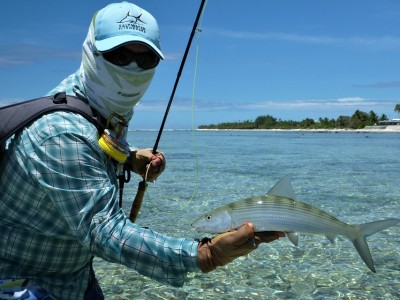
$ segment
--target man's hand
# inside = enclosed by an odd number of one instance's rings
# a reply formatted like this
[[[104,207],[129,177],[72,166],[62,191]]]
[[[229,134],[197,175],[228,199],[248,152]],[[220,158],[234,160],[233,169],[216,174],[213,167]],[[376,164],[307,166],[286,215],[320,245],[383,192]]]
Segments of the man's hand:
[[[154,155],[151,148],[146,148],[148,149],[144,149],[132,151],[127,161],[127,163],[132,171],[138,174],[150,182],[156,180],[161,173],[165,170],[166,165],[166,161],[165,157],[163,153],[158,151]]]
[[[236,231],[227,232],[219,235],[211,239],[204,239],[199,243],[198,250],[198,261],[200,269],[204,272],[209,272],[215,269],[216,267],[224,265],[231,262],[237,258],[248,254],[257,248],[259,244],[272,242],[280,237],[284,236],[284,234],[279,232],[266,232],[254,233],[254,225],[250,223],[246,223]]]

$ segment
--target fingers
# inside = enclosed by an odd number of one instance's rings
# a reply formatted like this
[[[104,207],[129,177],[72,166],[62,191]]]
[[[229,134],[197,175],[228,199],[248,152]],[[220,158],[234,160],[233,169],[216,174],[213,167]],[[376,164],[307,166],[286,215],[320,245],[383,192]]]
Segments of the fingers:
[[[257,248],[257,245],[254,239],[255,235],[254,234],[254,227],[252,223],[249,223],[245,222],[237,231],[227,232],[231,234],[227,237],[232,241],[231,242],[237,249],[241,249],[241,255],[243,255],[247,254]],[[220,235],[223,236],[227,233]]]
[[[221,239],[233,239],[233,237],[231,236],[235,235],[236,231],[227,231],[229,232],[225,232],[218,235],[212,238],[212,241],[215,242],[216,242]]]
[[[214,243],[222,239],[226,242],[230,244],[235,245],[235,247],[238,247],[242,245],[247,245],[249,240],[253,238],[254,234],[252,224],[248,225],[250,224],[244,223],[238,230],[234,231],[225,232],[216,236],[212,240]]]
[[[259,244],[264,243],[269,243],[278,239],[281,237],[285,237],[285,233],[281,232],[271,231],[258,232],[256,234],[254,231],[254,227],[253,223],[249,222],[245,222],[242,227],[241,226],[238,230],[238,241],[243,242],[247,241],[247,243],[253,244],[254,247],[258,247]]]
[[[141,176],[150,182],[156,180],[165,169],[166,165],[166,161],[163,153],[158,151],[154,155],[151,148],[147,148],[145,149],[140,149],[134,152],[134,156],[129,163],[133,171]]]
[[[163,154],[164,153],[158,152],[156,154],[151,157],[151,160],[152,166],[156,166],[164,164],[165,160],[165,158]]]
[[[156,153],[158,154],[152,156],[150,162],[153,174],[154,173],[160,173],[164,170],[162,170],[165,165],[165,159],[162,153]]]
[[[250,241],[256,246],[257,246],[262,243],[269,243],[278,239],[281,237],[285,237],[285,233],[281,232],[274,231],[254,232],[254,227],[253,223],[249,222],[245,222],[242,227],[241,226],[238,230],[238,238],[240,238],[242,242],[246,241]]]
[[[262,243],[269,243],[278,239],[281,237],[285,237],[285,234],[282,232],[270,231],[258,232],[254,233],[254,227],[253,223],[245,222],[240,228],[235,231],[226,232],[219,235],[213,238],[214,241],[218,240],[222,238],[229,239],[235,242],[235,244],[248,246],[248,248],[255,247]]]
[[[282,237],[281,233],[279,232],[270,231],[267,231],[263,232],[257,232],[255,235],[255,241],[257,245],[261,244],[262,243],[269,243]]]
[[[253,224],[249,222],[245,222],[238,230],[237,232],[238,236],[238,242],[246,242],[250,239],[254,238],[255,234],[254,233],[254,226]]]
[[[151,163],[152,167],[155,167],[160,165],[164,162],[163,161],[160,157],[154,156],[151,159]]]
[[[158,152],[157,154],[152,156],[150,160],[150,168],[148,174],[148,180],[151,181],[156,180],[161,173],[165,170],[165,159],[162,153]]]
[[[198,261],[200,269],[204,272],[208,272],[214,270],[216,267],[225,265],[231,262],[237,258],[248,254],[255,250],[260,243],[265,242],[270,242],[277,239],[281,236],[281,232],[260,232],[254,233],[254,225],[251,223],[245,223],[235,231],[231,231],[223,233],[211,239],[204,239],[199,243],[198,250]]]

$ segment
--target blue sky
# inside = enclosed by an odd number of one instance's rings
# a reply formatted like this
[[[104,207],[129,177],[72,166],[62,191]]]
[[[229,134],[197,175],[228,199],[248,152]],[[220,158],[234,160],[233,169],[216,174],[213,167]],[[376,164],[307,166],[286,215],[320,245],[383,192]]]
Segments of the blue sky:
[[[350,115],[357,109],[367,112],[373,109],[378,115],[385,114],[392,118],[398,118],[393,107],[400,102],[400,0],[294,0],[290,1],[274,0],[208,0],[202,21],[201,32],[196,34],[165,127],[174,129],[228,121],[254,120],[258,116],[268,114],[284,120],[298,120],[323,117],[336,118],[341,115]],[[98,0],[40,1],[22,0],[17,2],[5,1],[2,5],[0,23],[0,104],[4,105],[41,96],[58,84],[64,77],[76,71],[80,64],[81,50],[93,12],[112,2]],[[160,63],[153,81],[148,91],[137,108],[130,127],[138,129],[158,129],[160,125],[201,0],[139,0],[134,2],[151,12],[159,22],[162,49],[167,59]]]

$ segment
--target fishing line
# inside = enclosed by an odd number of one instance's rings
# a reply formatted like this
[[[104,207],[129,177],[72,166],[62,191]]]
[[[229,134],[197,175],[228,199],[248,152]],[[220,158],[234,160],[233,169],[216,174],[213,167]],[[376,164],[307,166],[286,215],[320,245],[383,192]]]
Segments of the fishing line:
[[[194,189],[191,196],[186,203],[189,204],[192,202],[197,193],[198,189],[199,175],[198,150],[197,145],[197,141],[195,127],[195,102],[196,94],[197,78],[197,74],[199,62],[199,57],[200,39],[202,31],[202,24],[203,18],[207,4],[208,0],[205,0],[205,2],[199,22],[197,29],[196,27],[197,32],[197,36],[195,56],[195,60],[193,80],[193,84],[191,100],[191,111],[192,115],[191,134],[192,138],[195,157],[195,174]],[[151,200],[149,193],[147,193],[147,197],[153,208],[157,207]],[[146,173],[146,179],[147,177],[147,171]]]
[[[200,39],[202,31],[202,24],[203,18],[207,4],[208,0],[205,1],[200,18],[198,27],[196,28],[197,34],[197,38],[195,56],[195,63],[194,68],[193,83],[191,99],[191,111],[192,115],[191,126],[191,134],[192,138],[195,157],[195,172],[194,189],[190,198],[185,203],[190,205],[193,200],[197,194],[198,189],[199,175],[198,151],[197,145],[197,141],[195,127],[195,102],[196,94],[197,78],[197,74],[199,62],[199,55]],[[155,207],[154,203],[150,200],[150,203]]]
[[[195,60],[194,75],[193,79],[192,98],[192,124],[191,129],[193,145],[195,157],[195,181],[193,193],[187,203],[191,203],[194,198],[197,194],[198,189],[199,171],[198,154],[197,141],[195,127],[195,105],[196,85],[198,66],[200,39],[202,31],[202,23],[204,14],[207,4],[208,0],[206,0],[203,9],[200,19],[198,28],[196,29],[198,33],[197,38]]]

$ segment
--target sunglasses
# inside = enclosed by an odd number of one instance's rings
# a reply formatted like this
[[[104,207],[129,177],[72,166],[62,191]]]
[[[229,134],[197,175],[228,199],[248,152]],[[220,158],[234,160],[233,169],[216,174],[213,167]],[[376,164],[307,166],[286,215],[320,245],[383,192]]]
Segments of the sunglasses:
[[[140,68],[145,69],[152,69],[156,67],[160,62],[160,58],[152,51],[145,52],[141,53],[137,53],[133,52],[125,47],[122,46],[117,48],[110,51],[105,52],[101,53],[105,60],[115,65],[120,66],[126,66],[135,61]]]

